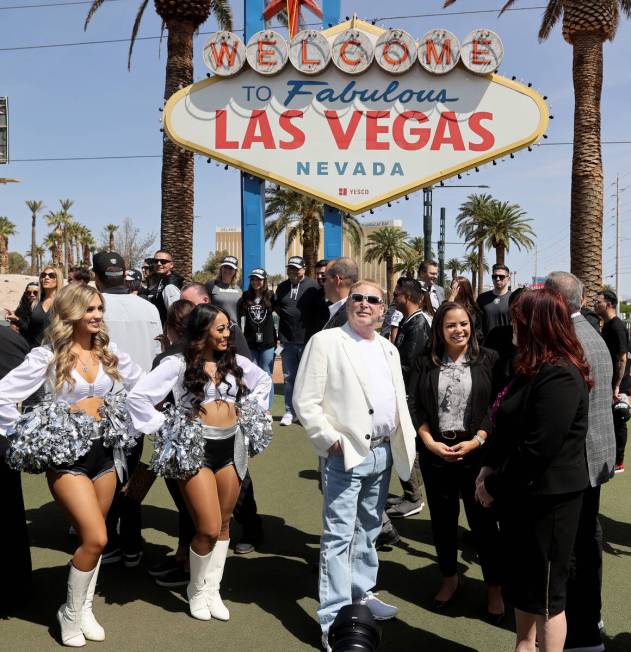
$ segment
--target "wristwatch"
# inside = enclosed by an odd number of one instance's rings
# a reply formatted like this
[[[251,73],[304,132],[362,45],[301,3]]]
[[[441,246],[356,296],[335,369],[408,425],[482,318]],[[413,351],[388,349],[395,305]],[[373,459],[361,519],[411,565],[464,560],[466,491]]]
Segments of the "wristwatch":
[[[481,448],[485,443],[486,439],[477,434],[476,433],[473,437],[473,439],[477,440]]]

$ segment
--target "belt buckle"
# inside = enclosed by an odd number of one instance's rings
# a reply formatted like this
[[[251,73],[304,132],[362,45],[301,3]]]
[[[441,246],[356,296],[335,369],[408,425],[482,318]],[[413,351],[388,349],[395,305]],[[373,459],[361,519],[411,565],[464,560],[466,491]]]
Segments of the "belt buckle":
[[[455,430],[450,430],[448,431],[443,431],[440,435],[445,439],[450,440],[454,440],[457,438],[457,434]]]

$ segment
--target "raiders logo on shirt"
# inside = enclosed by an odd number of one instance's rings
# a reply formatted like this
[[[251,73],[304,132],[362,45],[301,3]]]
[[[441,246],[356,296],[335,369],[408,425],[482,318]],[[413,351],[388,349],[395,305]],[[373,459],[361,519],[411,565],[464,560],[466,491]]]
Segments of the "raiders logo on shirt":
[[[248,308],[250,315],[251,320],[256,324],[261,324],[265,321],[268,309],[266,307],[259,304],[251,304]]]

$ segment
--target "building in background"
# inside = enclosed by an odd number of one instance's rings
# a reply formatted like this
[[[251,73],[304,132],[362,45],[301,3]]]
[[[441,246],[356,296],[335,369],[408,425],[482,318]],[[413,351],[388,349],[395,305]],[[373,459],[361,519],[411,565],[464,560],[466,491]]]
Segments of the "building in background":
[[[229,228],[217,228],[215,236],[215,251],[226,251],[228,255],[235,256],[240,262],[242,259],[242,248],[241,229],[237,227],[233,227]]]

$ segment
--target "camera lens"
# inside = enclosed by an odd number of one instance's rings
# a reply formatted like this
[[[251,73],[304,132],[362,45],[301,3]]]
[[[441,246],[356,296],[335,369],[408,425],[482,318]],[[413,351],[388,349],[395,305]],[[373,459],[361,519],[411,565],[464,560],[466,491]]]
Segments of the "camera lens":
[[[376,624],[368,607],[361,605],[347,605],[341,609],[329,631],[329,639],[333,652],[372,652],[377,651],[381,636],[380,628]]]

